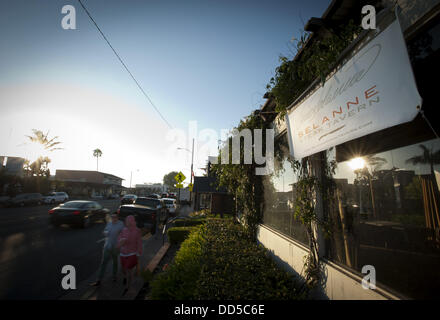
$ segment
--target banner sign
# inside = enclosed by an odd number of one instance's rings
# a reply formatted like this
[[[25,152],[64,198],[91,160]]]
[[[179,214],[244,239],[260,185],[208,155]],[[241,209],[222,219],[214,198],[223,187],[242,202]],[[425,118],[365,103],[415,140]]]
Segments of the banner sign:
[[[413,120],[418,112],[417,107],[421,107],[422,100],[417,90],[406,46],[398,20],[396,20],[358,52],[318,89],[286,116],[287,128],[289,139],[290,152],[293,157],[299,159],[327,149],[334,146],[386,128]]]

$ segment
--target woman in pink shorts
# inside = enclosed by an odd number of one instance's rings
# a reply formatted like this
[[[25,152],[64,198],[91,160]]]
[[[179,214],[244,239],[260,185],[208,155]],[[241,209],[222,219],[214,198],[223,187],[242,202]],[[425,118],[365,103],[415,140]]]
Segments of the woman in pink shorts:
[[[137,228],[136,224],[135,219],[132,215],[126,217],[125,223],[126,227],[123,229],[118,238],[118,246],[120,249],[120,260],[124,277],[124,284],[125,288],[123,294],[125,294],[130,286],[135,268],[138,262],[138,257],[142,255],[142,240],[141,231]]]

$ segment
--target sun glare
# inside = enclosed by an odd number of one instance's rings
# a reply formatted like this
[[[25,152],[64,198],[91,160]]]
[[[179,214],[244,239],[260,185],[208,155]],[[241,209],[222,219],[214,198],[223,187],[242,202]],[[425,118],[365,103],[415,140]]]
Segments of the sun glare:
[[[360,169],[364,168],[365,164],[365,160],[363,158],[359,157],[355,158],[354,158],[351,160],[349,162],[350,167],[354,170]]]

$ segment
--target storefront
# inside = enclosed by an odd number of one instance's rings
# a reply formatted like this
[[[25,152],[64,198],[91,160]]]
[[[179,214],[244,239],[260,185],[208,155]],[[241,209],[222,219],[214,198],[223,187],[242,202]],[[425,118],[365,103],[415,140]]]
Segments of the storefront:
[[[438,2],[413,1],[413,5],[421,8],[416,20],[413,13],[399,12],[401,22],[396,22],[393,11],[378,13],[378,30],[363,35],[341,61],[335,73],[327,78],[324,85],[312,88],[290,107],[285,123],[273,122],[278,134],[276,141],[281,156],[276,159],[277,174],[264,178],[265,199],[263,222],[259,229],[258,240],[273,252],[274,256],[297,274],[303,274],[303,259],[309,251],[309,241],[303,225],[294,218],[295,192],[298,176],[292,165],[292,159],[309,159],[314,173],[320,180],[324,173],[331,177],[332,193],[330,199],[320,194],[315,196],[317,213],[331,228],[331,232],[317,231],[319,254],[325,266],[321,297],[333,299],[372,299],[439,298],[440,276],[440,142],[434,113],[438,103],[436,83],[429,75],[440,72],[440,12]],[[361,285],[364,266],[374,266],[377,288],[366,290]],[[351,69],[352,73],[345,81],[342,73]],[[398,39],[400,32],[402,44]]]

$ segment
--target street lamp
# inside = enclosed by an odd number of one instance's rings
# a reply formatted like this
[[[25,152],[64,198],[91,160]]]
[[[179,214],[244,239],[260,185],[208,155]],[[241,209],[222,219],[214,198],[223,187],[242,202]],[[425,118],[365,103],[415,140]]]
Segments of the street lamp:
[[[132,170],[130,173],[130,189],[131,191],[132,179]],[[137,172],[139,172],[139,169],[136,169]]]
[[[194,150],[194,139],[193,137],[192,144],[192,150],[190,151],[189,149],[183,148],[176,148],[179,150],[185,150],[192,153],[191,168],[191,173],[190,184],[192,184],[193,180],[193,166]],[[190,194],[190,203],[192,199],[191,198],[191,191]]]

